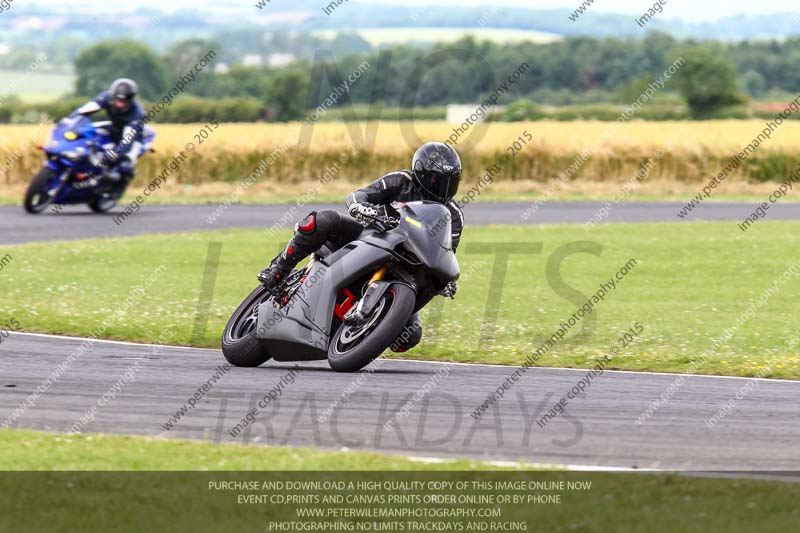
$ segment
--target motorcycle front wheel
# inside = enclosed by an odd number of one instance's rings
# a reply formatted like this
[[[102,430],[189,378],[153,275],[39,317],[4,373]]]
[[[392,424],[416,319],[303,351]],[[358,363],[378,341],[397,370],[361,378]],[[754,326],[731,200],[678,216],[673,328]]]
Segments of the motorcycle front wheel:
[[[332,369],[339,372],[355,372],[365,367],[387,349],[400,334],[413,313],[416,300],[416,295],[410,287],[401,283],[392,283],[372,313],[363,324],[356,326],[342,324],[332,339],[328,349],[328,360]]]
[[[24,200],[24,207],[27,212],[31,214],[38,214],[42,212],[53,203],[54,198],[48,194],[49,192],[48,185],[57,177],[55,172],[44,166],[33,178],[26,192]]]

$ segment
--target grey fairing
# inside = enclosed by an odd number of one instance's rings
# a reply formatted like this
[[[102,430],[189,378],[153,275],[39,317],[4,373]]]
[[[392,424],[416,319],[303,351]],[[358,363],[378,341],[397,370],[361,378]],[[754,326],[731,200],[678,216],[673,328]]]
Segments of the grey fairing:
[[[449,210],[439,203],[419,202],[413,202],[406,205],[401,212],[401,223],[399,228],[406,237],[404,244],[407,249],[415,254],[430,271],[432,275],[445,282],[454,281],[460,277],[460,269],[455,255],[450,246],[446,246],[446,242],[450,242],[451,226]],[[409,216],[419,223],[421,227],[408,221]]]
[[[389,251],[362,241],[356,241],[321,261],[316,262],[299,291],[293,296],[290,304],[280,310],[270,306],[263,306],[259,311],[257,337],[277,361],[326,359],[337,295],[339,291],[386,263],[392,258]],[[291,351],[291,357],[282,357],[287,351]]]

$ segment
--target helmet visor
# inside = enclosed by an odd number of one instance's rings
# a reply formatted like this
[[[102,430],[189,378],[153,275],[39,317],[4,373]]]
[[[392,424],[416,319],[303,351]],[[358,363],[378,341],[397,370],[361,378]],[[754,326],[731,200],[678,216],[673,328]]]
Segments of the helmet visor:
[[[112,107],[120,111],[126,111],[131,108],[132,104],[133,98],[125,95],[114,95],[110,100]]]
[[[425,183],[425,187],[431,196],[440,201],[449,201],[454,197],[458,190],[461,178],[461,174],[452,175],[448,175],[437,173],[430,173],[426,176]]]

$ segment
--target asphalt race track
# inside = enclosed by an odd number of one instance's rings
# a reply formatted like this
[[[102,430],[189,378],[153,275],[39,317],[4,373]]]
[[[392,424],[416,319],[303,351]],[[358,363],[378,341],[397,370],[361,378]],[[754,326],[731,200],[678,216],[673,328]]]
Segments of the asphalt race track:
[[[477,421],[469,415],[514,369],[501,367],[390,361],[362,374],[336,374],[323,363],[301,363],[291,379],[287,377],[294,365],[269,363],[257,369],[216,370],[224,361],[219,351],[96,341],[10,426],[65,432],[103,398],[110,400],[96,410],[96,419],[80,427],[84,431],[192,438],[243,443],[377,450],[428,458],[466,457],[547,464],[678,470],[795,471],[800,463],[800,405],[800,382],[763,380],[712,430],[703,423],[747,383],[746,379],[689,376],[668,403],[643,425],[634,422],[648,403],[659,397],[678,376],[610,371],[595,379],[586,396],[568,401],[566,413],[542,428],[534,422],[583,377],[586,371],[534,368],[524,375],[497,405]],[[85,340],[13,333],[0,347],[0,425]],[[164,423],[216,374],[219,379],[171,430],[164,430]],[[233,439],[229,433],[253,407],[259,409],[255,422]],[[354,383],[355,391],[330,412],[328,408]],[[129,384],[120,378],[128,371],[136,377]],[[397,430],[384,425],[394,415]],[[413,397],[428,384],[429,392]]]
[[[478,420],[470,415],[516,369],[508,367],[380,360],[367,372],[350,375],[331,372],[325,362],[300,364],[294,375],[293,364],[268,363],[257,369],[233,369],[219,374],[224,359],[218,350],[161,347],[30,334],[14,333],[0,344],[0,425],[63,432],[75,427],[82,431],[203,439],[219,442],[320,447],[328,449],[377,450],[433,460],[456,457],[586,467],[657,469],[663,470],[796,471],[800,462],[800,382],[773,380],[758,382],[736,378],[688,376],[668,402],[643,424],[636,421],[680,376],[648,373],[608,372],[594,380],[586,393],[569,401],[566,411],[542,426],[536,422],[587,374],[580,370],[533,368]],[[218,206],[167,206],[151,205],[117,226],[112,215],[97,216],[81,206],[66,208],[62,213],[28,216],[18,207],[0,207],[0,244],[7,244],[235,228],[269,228],[282,219],[285,228],[294,223],[285,216],[291,205],[235,205],[212,225],[206,220]],[[530,203],[474,203],[465,210],[468,225],[584,223],[601,207],[601,203],[549,203],[526,220],[523,216]],[[607,222],[677,222],[678,203],[628,203],[616,205]],[[741,221],[752,209],[751,204],[704,204],[692,220]],[[82,353],[31,407],[19,408],[70,355]],[[752,390],[736,403],[734,411],[710,429],[704,423],[749,383]],[[795,204],[773,205],[769,220],[800,220],[800,210]],[[316,208],[342,208],[337,205],[317,205],[296,209],[293,220]],[[248,412],[255,408],[254,422],[244,426]],[[179,420],[174,417],[181,408],[187,408]],[[424,359],[424,345],[416,356]],[[200,390],[199,401],[189,399]]]
[[[19,207],[8,206],[0,207],[0,244],[15,244],[34,242],[110,237],[121,237],[142,234],[167,234],[203,230],[209,231],[233,228],[270,228],[277,224],[288,228],[310,211],[328,208],[343,211],[343,204],[291,205],[232,205],[211,225],[207,220],[219,206],[214,204],[176,206],[146,205],[118,225],[113,218],[121,212],[120,207],[105,215],[92,214],[86,206],[67,206],[58,215],[49,211],[36,216],[28,215]],[[465,206],[466,225],[585,223],[593,218],[604,203],[596,202],[553,202],[542,205],[539,209],[532,209],[530,203],[498,203],[476,202]],[[676,215],[686,204],[630,202],[615,205],[606,221],[612,223],[719,221],[742,222],[756,206],[746,203],[706,203],[684,220]],[[800,220],[800,205],[787,203],[771,205],[767,220]]]

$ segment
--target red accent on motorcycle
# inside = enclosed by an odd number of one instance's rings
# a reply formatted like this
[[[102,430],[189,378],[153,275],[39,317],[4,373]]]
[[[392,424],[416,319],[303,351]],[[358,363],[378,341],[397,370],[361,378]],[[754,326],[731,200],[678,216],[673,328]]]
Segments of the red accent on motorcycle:
[[[77,173],[76,176],[77,180],[80,181],[86,179],[87,175],[86,173]]]
[[[299,229],[306,232],[310,232],[314,230],[315,226],[315,217],[316,216],[312,215],[309,217],[309,221],[307,224],[299,226]]]
[[[339,292],[337,300],[344,298],[341,302],[337,303],[335,307],[335,314],[339,320],[344,320],[344,316],[350,311],[356,301],[356,298],[351,291],[346,288]]]
[[[294,250],[293,246],[289,245],[286,251],[287,256],[289,256],[293,255],[294,251]]]

